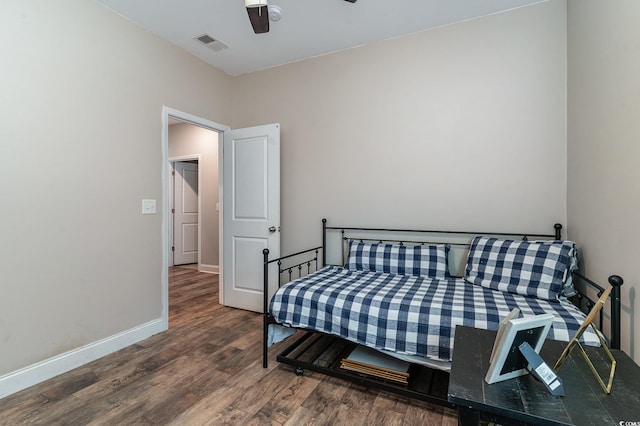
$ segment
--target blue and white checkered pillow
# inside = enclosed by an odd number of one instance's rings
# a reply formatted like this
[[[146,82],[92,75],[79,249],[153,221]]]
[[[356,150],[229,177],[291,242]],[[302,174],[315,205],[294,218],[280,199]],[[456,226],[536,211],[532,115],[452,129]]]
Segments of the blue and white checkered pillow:
[[[574,241],[521,241],[505,240],[487,237],[475,237],[471,244],[465,271],[465,280],[471,283],[496,290],[540,298],[546,300],[557,300],[567,286],[571,286],[571,272],[577,268],[577,252]]]
[[[345,268],[355,270],[372,271],[376,272],[428,277],[438,279],[444,279],[449,277],[447,255],[448,257],[449,245],[415,245],[411,246],[391,244],[362,242],[351,240],[348,259]]]

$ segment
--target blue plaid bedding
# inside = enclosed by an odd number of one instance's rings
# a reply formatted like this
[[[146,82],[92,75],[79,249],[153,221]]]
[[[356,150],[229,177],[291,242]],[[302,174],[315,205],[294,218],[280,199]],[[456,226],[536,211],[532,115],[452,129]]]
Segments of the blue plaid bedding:
[[[574,242],[554,240],[546,241],[522,241],[504,240],[487,237],[476,237],[472,241],[469,252],[465,272],[465,279],[471,283],[496,290],[503,291],[550,300],[558,300],[567,286],[571,286],[571,272],[577,268],[577,251]]]
[[[553,302],[494,290],[468,283],[461,279],[438,279],[364,271],[357,271],[331,266],[280,287],[272,298],[269,310],[279,324],[313,330],[335,335],[371,347],[408,355],[414,355],[450,362],[456,324],[484,329],[497,330],[500,321],[514,308],[519,308],[522,315],[552,313],[556,317],[547,338],[569,342],[586,316],[567,300]],[[581,340],[583,344],[600,345],[597,336],[589,327]]]
[[[443,279],[449,277],[447,256],[449,251],[449,245],[444,244],[436,245],[404,245],[362,242],[351,240],[349,244],[349,255],[345,267],[347,269],[420,276]]]

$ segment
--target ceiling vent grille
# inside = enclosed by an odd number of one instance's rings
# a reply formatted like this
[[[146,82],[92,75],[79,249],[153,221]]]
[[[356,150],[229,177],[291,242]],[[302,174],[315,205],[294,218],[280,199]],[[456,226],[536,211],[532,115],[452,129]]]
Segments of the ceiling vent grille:
[[[211,49],[216,52],[219,52],[228,48],[228,46],[222,42],[207,34],[203,34],[199,36],[193,38],[203,44],[207,47]]]

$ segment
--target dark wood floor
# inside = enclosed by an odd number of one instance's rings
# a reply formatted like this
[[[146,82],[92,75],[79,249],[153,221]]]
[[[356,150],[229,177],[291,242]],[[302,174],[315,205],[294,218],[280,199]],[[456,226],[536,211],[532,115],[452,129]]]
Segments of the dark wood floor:
[[[0,425],[38,424],[45,425],[123,425],[146,424],[207,425],[231,424],[312,425],[328,424],[363,425],[457,425],[455,411],[372,390],[367,390],[345,382],[310,372],[299,378],[289,368],[274,361],[275,355],[282,347],[277,345],[272,348],[269,369],[261,367],[261,315],[218,305],[218,275],[199,273],[192,269],[176,267],[170,269],[170,330],[33,387],[0,400]]]

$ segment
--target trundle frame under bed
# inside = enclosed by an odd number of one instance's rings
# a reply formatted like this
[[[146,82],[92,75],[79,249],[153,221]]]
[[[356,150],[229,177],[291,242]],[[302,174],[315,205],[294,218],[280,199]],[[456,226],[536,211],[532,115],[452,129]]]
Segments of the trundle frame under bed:
[[[471,238],[478,235],[487,235],[526,240],[530,238],[560,240],[562,225],[554,224],[554,234],[510,233],[376,228],[362,227],[345,227],[327,226],[327,219],[322,219],[322,245],[274,259],[269,259],[269,249],[263,250],[264,275],[263,326],[263,368],[268,366],[268,325],[279,324],[269,312],[270,293],[269,288],[270,267],[277,266],[277,287],[328,266],[327,257],[328,234],[339,233],[342,256],[342,266],[345,262],[345,252],[349,240],[422,244],[447,244],[464,248],[469,246],[469,242],[460,242],[460,238]],[[368,388],[372,388],[444,406],[455,408],[447,399],[448,371],[414,364],[410,368],[411,381],[407,387],[340,368],[340,362],[357,344],[338,337],[315,331],[303,330],[301,337],[291,336],[296,340],[275,357],[278,362],[293,366],[297,375],[303,375],[306,369],[349,381]],[[576,295],[569,299],[584,312],[588,313],[605,288],[575,270],[573,274]],[[608,280],[613,286],[609,299],[610,305],[608,310],[611,333],[607,336],[610,348],[620,349],[620,287],[623,279],[613,274]],[[604,328],[604,309],[599,312],[599,329]],[[440,241],[417,241],[413,239],[425,235]]]

